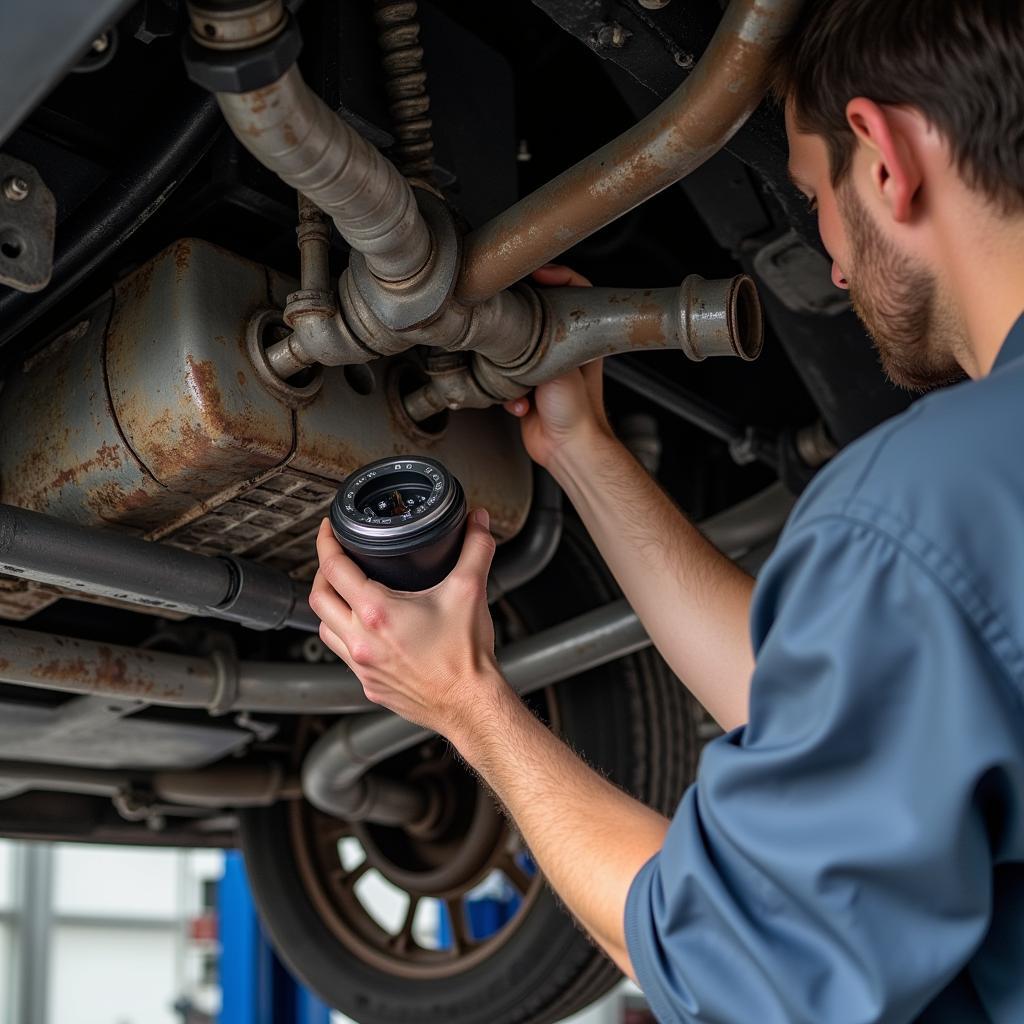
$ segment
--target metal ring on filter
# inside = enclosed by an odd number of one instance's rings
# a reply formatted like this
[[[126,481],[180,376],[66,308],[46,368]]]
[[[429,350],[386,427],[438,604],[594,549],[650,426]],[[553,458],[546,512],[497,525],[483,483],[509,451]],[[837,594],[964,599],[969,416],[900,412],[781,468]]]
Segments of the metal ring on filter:
[[[380,460],[366,467],[345,489],[341,506],[347,528],[355,535],[370,540],[387,540],[407,537],[428,529],[445,515],[455,499],[455,491],[449,474],[439,463],[417,457],[398,460]],[[367,484],[390,473],[417,473],[431,481],[432,491],[425,504],[401,516],[368,516],[359,511],[355,499],[358,492]]]

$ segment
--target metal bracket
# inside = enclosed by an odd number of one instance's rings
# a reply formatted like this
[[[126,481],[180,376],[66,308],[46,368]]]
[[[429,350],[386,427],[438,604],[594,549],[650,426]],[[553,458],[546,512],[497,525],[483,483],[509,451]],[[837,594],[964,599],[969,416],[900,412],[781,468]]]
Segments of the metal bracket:
[[[796,313],[832,316],[851,309],[848,295],[836,288],[831,282],[829,261],[819,252],[807,244],[793,229],[760,247],[753,258],[753,266],[758,275],[788,309]]]
[[[56,210],[55,198],[33,165],[0,153],[0,282],[23,292],[36,292],[46,287],[52,274]]]

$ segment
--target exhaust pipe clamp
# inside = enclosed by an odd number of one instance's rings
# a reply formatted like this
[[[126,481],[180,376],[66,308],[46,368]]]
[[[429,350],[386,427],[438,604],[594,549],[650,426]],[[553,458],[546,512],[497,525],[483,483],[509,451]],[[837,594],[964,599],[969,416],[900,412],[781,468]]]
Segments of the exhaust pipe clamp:
[[[418,207],[426,223],[431,239],[430,255],[425,265],[412,277],[400,282],[386,282],[374,275],[362,253],[354,249],[350,252],[349,269],[353,282],[369,308],[380,323],[392,331],[406,330],[428,322],[440,311],[451,294],[460,268],[462,252],[461,237],[447,204],[433,192],[415,186],[412,191]]]

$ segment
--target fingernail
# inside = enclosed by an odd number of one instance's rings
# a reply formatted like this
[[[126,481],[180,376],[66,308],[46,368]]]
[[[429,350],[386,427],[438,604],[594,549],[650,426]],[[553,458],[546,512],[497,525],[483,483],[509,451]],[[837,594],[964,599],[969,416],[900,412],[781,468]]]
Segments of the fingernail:
[[[489,528],[489,512],[484,508],[478,508],[473,512],[474,521],[486,529]]]

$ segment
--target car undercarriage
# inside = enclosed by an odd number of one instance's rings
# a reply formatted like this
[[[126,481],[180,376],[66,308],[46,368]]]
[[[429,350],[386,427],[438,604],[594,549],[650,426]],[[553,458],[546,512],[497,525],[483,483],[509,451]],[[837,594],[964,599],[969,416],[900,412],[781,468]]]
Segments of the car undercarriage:
[[[263,919],[283,958],[333,1005],[366,1024],[417,1017],[450,1021],[554,1022],[591,1003],[620,976],[564,914],[490,794],[440,739],[368,703],[357,680],[320,641],[307,599],[316,564],[314,536],[342,480],[368,461],[419,454],[441,461],[462,481],[470,504],[486,506],[499,545],[489,590],[502,670],[538,715],[611,780],[668,814],[691,779],[708,723],[658,656],[552,479],[531,464],[503,402],[601,356],[610,421],[635,456],[718,546],[753,572],[768,555],[795,498],[834,452],[910,402],[884,380],[869,340],[831,279],[813,220],[787,176],[783,113],[763,95],[772,44],[800,8],[791,0],[558,0],[412,3],[407,0],[228,0],[62,3],[46,14],[18,0],[4,9],[0,174],[0,834],[20,838],[242,848]],[[467,927],[464,900],[497,871],[521,898],[513,920],[485,937]],[[404,923],[390,931],[359,900],[358,883],[375,871],[408,896]],[[416,915],[424,899],[445,905],[454,941],[444,950],[417,942]],[[595,282],[593,289],[539,288],[529,274],[550,260],[568,263]]]

